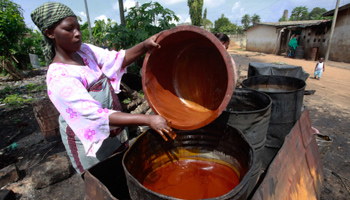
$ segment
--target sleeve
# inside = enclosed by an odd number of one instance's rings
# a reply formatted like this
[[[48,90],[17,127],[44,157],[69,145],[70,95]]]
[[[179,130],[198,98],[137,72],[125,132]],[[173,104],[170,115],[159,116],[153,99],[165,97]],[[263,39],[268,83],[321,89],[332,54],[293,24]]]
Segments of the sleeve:
[[[51,64],[47,74],[47,84],[48,96],[64,119],[71,128],[75,134],[81,141],[88,156],[96,156],[96,153],[102,144],[103,140],[109,137],[110,132],[108,116],[115,111],[104,109],[100,103],[92,98],[92,97],[85,88],[86,82],[83,77],[77,71],[70,70],[69,66],[62,64]]]
[[[122,65],[125,55],[125,50],[116,51],[112,50],[112,51],[98,47],[97,47],[93,45],[87,44],[87,47],[91,49],[91,50],[95,56],[97,63],[101,69],[102,72],[110,79],[111,83],[112,86],[116,93],[120,93],[120,84],[123,74],[127,72],[127,67],[123,68],[122,69]]]

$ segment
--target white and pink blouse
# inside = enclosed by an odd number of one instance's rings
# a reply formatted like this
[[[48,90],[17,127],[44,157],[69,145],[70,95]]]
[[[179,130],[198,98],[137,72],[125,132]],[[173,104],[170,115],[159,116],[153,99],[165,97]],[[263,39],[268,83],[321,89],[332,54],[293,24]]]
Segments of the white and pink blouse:
[[[88,88],[93,84],[104,74],[110,79],[112,86],[116,93],[120,93],[120,84],[123,74],[126,73],[126,68],[121,68],[125,54],[124,50],[118,51],[111,51],[87,44],[82,44],[80,49],[77,53],[81,56],[84,61],[84,66],[55,63],[50,64],[46,78],[48,95],[50,99],[76,135],[81,141],[84,147],[87,156],[96,156],[96,153],[102,144],[103,140],[109,137],[110,132],[109,121],[109,115],[116,111],[103,108],[99,102],[93,99],[88,92]]]

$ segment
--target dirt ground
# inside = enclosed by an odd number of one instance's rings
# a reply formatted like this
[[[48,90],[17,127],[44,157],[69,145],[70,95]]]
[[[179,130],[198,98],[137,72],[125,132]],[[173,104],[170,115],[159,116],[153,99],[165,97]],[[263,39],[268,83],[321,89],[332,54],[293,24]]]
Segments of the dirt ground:
[[[316,94],[304,96],[304,104],[310,112],[313,127],[317,129],[323,134],[330,136],[333,142],[330,148],[322,159],[325,174],[321,198],[322,200],[343,199],[349,199],[350,175],[350,157],[348,156],[350,152],[350,142],[348,130],[350,130],[350,124],[348,121],[350,118],[350,81],[346,78],[350,77],[350,64],[330,61],[326,63],[326,69],[322,76],[321,80],[312,79],[316,61],[311,61],[288,58],[281,56],[229,49],[229,52],[235,60],[237,67],[241,72],[241,77],[247,74],[248,66],[250,62],[274,63],[279,62],[293,65],[302,66],[305,71],[310,74],[310,78],[306,80],[307,85],[306,90],[316,90]],[[44,161],[48,156],[56,154],[66,154],[63,145],[59,143],[50,143],[45,140],[34,117],[31,105],[17,110],[8,111],[0,107],[0,150],[16,141],[19,146],[0,155],[0,167],[3,167],[10,163],[16,162],[21,172],[21,180],[4,188],[14,190],[18,195],[18,199],[84,199],[84,183],[80,176],[75,174],[70,178],[40,190],[36,190],[31,187],[29,178],[31,171],[35,166]],[[0,82],[0,86],[8,83]]]
[[[331,146],[323,157],[322,160],[324,171],[324,179],[321,199],[325,200],[340,199],[349,199],[350,191],[350,155],[350,142],[349,133],[350,125],[349,121],[350,117],[350,83],[349,79],[350,73],[350,63],[346,63],[327,61],[325,71],[322,75],[321,80],[313,79],[313,74],[317,61],[312,61],[289,58],[282,56],[237,50],[229,50],[235,61],[237,68],[241,70],[241,75],[247,75],[248,66],[250,62],[255,62],[272,63],[279,62],[291,65],[302,66],[305,71],[311,75],[306,81],[307,86],[305,90],[316,90],[316,94],[304,96],[304,104],[309,111],[313,127],[319,130],[320,133],[330,136],[333,142]]]

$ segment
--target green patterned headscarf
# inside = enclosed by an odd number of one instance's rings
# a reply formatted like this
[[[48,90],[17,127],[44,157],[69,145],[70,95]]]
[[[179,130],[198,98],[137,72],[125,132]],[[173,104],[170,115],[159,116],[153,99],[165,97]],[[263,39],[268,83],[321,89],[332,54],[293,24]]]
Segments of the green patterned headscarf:
[[[35,24],[40,30],[44,36],[43,45],[43,50],[47,63],[50,64],[54,58],[55,54],[54,46],[51,40],[46,36],[45,31],[46,29],[50,29],[51,28],[58,22],[67,17],[73,16],[75,17],[76,16],[72,10],[67,6],[61,3],[53,2],[49,2],[40,6],[34,10],[31,14],[31,16],[32,20]]]

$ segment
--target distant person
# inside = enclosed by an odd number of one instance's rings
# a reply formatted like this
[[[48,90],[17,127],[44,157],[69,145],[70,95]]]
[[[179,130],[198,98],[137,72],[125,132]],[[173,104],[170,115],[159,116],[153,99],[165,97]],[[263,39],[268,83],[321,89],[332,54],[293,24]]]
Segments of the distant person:
[[[296,47],[298,47],[297,39],[296,38],[295,34],[293,34],[290,40],[288,45],[289,45],[288,53],[288,57],[291,58],[295,57],[294,56]]]
[[[316,65],[314,74],[314,78],[318,80],[320,80],[321,77],[323,72],[325,71],[325,66],[324,59],[322,56],[319,60],[319,61]]]
[[[215,36],[220,40],[222,44],[225,48],[227,50],[228,50],[230,42],[230,39],[226,34],[222,33],[214,33]]]
[[[228,50],[230,43],[230,39],[226,34],[222,33],[214,33],[214,34],[220,41],[226,50]],[[234,83],[236,84],[238,80],[238,76],[235,63],[231,55],[231,60],[233,65],[234,75]]]

